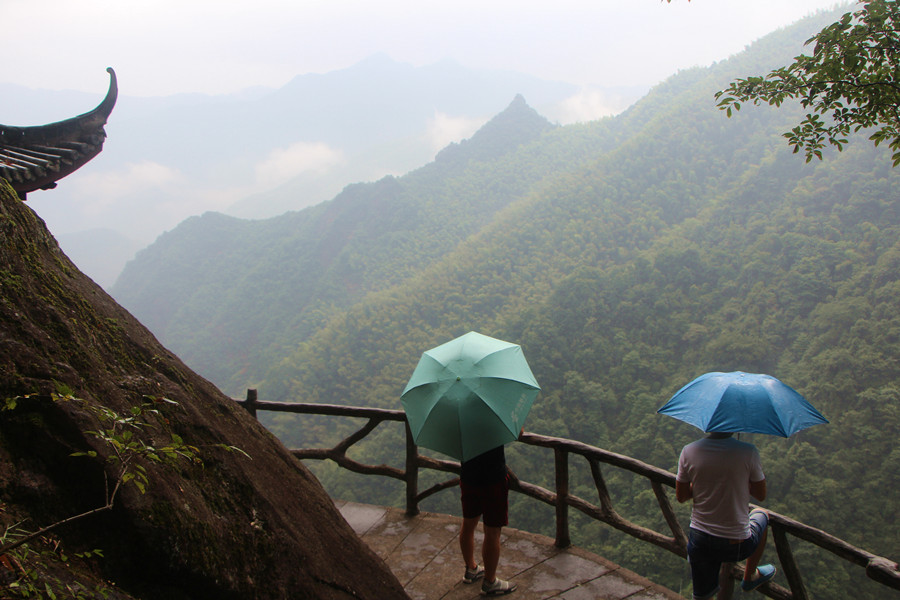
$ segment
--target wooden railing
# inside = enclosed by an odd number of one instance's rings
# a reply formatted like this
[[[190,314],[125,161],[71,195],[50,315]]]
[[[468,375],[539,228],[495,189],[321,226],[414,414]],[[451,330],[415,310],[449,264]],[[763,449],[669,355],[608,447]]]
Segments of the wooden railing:
[[[666,487],[675,488],[675,474],[629,457],[571,440],[526,432],[518,439],[521,444],[552,449],[554,454],[555,489],[551,491],[513,476],[509,488],[556,508],[556,546],[571,546],[568,513],[570,507],[643,541],[651,543],[681,557],[686,558],[687,537],[676,516]],[[379,475],[404,481],[406,489],[406,512],[411,516],[418,514],[420,501],[438,492],[459,485],[458,476],[418,492],[419,469],[430,469],[459,475],[459,463],[420,455],[413,439],[403,411],[321,404],[268,402],[258,401],[256,391],[250,389],[245,400],[236,400],[255,418],[258,410],[368,419],[365,425],[332,448],[294,449],[290,452],[299,459],[330,459],[342,467],[357,473]],[[844,560],[862,567],[869,578],[887,587],[900,590],[900,570],[897,563],[856,547],[826,532],[770,511],[769,522],[782,572],[788,581],[789,589],[770,582],[758,588],[764,595],[777,600],[811,600],[788,540],[788,534],[826,550]],[[624,470],[648,479],[670,533],[662,533],[631,522],[616,512],[601,470],[601,464]],[[383,465],[368,465],[349,458],[346,452],[381,424],[390,421],[404,423],[406,433],[404,469]],[[595,504],[569,493],[569,467],[572,454],[587,460],[600,503]],[[741,566],[729,564],[723,571],[723,588],[729,596],[734,583],[744,577]]]

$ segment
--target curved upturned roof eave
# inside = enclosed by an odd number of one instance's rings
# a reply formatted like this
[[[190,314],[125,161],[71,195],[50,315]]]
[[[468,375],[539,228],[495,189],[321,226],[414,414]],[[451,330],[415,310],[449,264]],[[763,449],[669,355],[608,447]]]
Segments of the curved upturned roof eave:
[[[0,177],[5,177],[23,200],[28,192],[40,189],[52,189],[58,180],[74,172],[101,152],[106,136],[104,128],[117,100],[118,88],[115,71],[109,66],[110,83],[106,96],[100,104],[92,110],[72,118],[44,125],[24,127],[0,125]]]

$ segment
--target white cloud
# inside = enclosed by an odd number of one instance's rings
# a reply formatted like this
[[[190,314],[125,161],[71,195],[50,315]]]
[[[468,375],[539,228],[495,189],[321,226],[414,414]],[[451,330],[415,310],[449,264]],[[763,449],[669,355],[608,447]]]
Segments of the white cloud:
[[[183,183],[183,176],[178,170],[152,161],[126,164],[122,170],[114,171],[88,172],[80,174],[71,181],[74,194],[84,201],[82,210],[87,214],[99,214],[125,197],[133,195],[137,189],[144,191],[155,188],[164,189]]]
[[[432,149],[436,152],[445,147],[452,142],[457,142],[474,134],[487,120],[483,119],[466,117],[454,117],[435,110],[434,117],[427,122],[427,136]]]
[[[604,90],[593,90],[585,88],[581,90],[578,94],[571,96],[547,112],[547,117],[552,120],[564,124],[591,121],[620,113],[642,96],[646,91],[626,93],[617,93]]]
[[[343,162],[344,158],[342,152],[323,143],[297,142],[286,148],[279,148],[270,152],[268,156],[257,164],[255,168],[256,181],[262,187],[271,189],[305,172],[322,172]]]

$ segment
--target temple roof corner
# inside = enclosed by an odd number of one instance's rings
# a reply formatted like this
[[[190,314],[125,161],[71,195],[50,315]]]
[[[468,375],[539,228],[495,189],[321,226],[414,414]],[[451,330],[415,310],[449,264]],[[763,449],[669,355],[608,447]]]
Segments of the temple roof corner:
[[[105,126],[117,100],[118,94],[117,78],[113,67],[107,67],[110,78],[108,91],[102,102],[93,110],[72,118],[44,125],[25,127],[9,126],[0,124],[0,176],[8,180],[19,196],[25,201],[28,192],[55,188],[58,180],[74,172],[99,154],[106,138]]]

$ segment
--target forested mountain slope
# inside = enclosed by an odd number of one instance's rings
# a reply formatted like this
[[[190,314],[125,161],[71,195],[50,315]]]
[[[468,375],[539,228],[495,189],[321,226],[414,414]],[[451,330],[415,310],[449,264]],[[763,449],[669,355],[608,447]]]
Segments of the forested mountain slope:
[[[769,372],[797,388],[832,421],[786,441],[757,436],[770,484],[768,506],[887,557],[900,557],[897,529],[900,456],[900,364],[900,217],[897,193],[899,172],[890,168],[889,156],[862,140],[811,165],[791,153],[781,135],[798,116],[798,107],[747,110],[730,120],[714,107],[713,94],[732,79],[787,63],[811,34],[836,17],[827,14],[771,35],[740,55],[711,67],[678,73],[621,116],[589,124],[550,129],[490,160],[453,161],[452,178],[426,179],[450,166],[441,160],[405,177],[345,190],[345,194],[381,186],[401,186],[410,202],[374,208],[340,253],[345,269],[332,271],[333,294],[288,320],[278,298],[302,297],[316,270],[255,286],[240,265],[251,256],[274,274],[286,270],[284,260],[265,248],[278,242],[269,238],[237,254],[222,287],[223,298],[242,298],[242,310],[221,311],[222,299],[211,294],[198,303],[182,292],[174,313],[219,313],[219,322],[181,320],[181,346],[192,348],[187,360],[232,390],[258,386],[261,399],[339,403],[399,408],[399,395],[422,351],[472,329],[521,344],[543,390],[525,428],[544,434],[570,437],[673,469],[681,446],[699,434],[690,427],[654,413],[683,383],[708,370]],[[575,541],[677,589],[686,565],[601,526],[579,527]],[[884,593],[852,567],[802,547],[795,549],[816,598],[882,598]],[[259,352],[242,373],[233,355],[218,375],[209,352],[220,323],[267,322],[255,330]],[[400,490],[325,468],[317,471],[333,495],[388,502],[402,498]],[[636,482],[611,478],[608,482],[621,512],[653,523],[657,516],[644,508],[652,492]],[[289,446],[313,443],[329,432],[280,417],[268,424]],[[179,272],[149,259],[163,248],[150,248],[130,277],[154,292],[139,297],[148,311],[164,277],[142,277],[155,264],[162,274]],[[521,500],[512,509],[513,526],[541,531],[552,527],[552,514]],[[551,460],[526,460],[513,445],[509,461],[523,478],[543,484],[552,476]],[[402,454],[386,433],[364,449],[372,463]],[[308,226],[345,200],[340,196],[331,203],[287,217]],[[410,224],[402,233],[380,226],[381,218]],[[453,498],[446,494],[433,508],[455,511]],[[312,247],[320,238],[310,237],[293,248]],[[477,136],[451,153],[481,144]],[[219,242],[224,246],[247,243],[232,237]]]
[[[900,557],[897,530],[900,411],[900,304],[900,222],[897,173],[891,169],[889,155],[860,143],[820,164],[806,165],[777,141],[755,153],[734,149],[726,136],[720,144],[702,144],[694,127],[677,127],[653,140],[660,152],[637,158],[623,150],[597,166],[568,176],[501,214],[497,222],[415,280],[371,297],[327,325],[280,364],[260,386],[262,397],[399,408],[398,396],[421,351],[472,329],[522,344],[543,390],[526,425],[529,430],[584,441],[673,470],[681,446],[700,434],[692,428],[654,413],[684,383],[708,370],[738,370],[773,373],[799,390],[832,421],[786,441],[757,436],[770,482],[769,507],[888,557]],[[674,588],[684,576],[681,561],[599,527],[581,527],[575,541]],[[861,571],[800,546],[797,551],[816,598],[842,598],[859,587],[857,598],[881,598],[884,591],[865,581]],[[609,480],[621,513],[656,521],[651,491],[637,481]],[[335,495],[402,500],[400,489],[361,488],[360,478],[323,470],[320,474]],[[524,478],[552,487],[552,458],[517,460],[514,448],[510,461]],[[552,533],[552,512],[521,506],[513,508],[515,526]],[[280,417],[269,426],[291,446],[309,445],[319,434]],[[400,440],[383,437],[392,450],[372,445],[365,450],[372,463],[399,457]],[[664,148],[681,163],[659,165]],[[679,152],[673,140],[688,141],[692,152]],[[449,500],[428,509],[456,510]],[[591,487],[582,486],[577,493],[593,498]],[[752,166],[738,170],[739,156]]]
[[[490,223],[498,211],[526,194],[536,182],[549,174],[567,170],[576,158],[604,144],[603,138],[589,136],[578,142],[555,135],[556,128],[517,97],[505,111],[494,118],[469,140],[445,148],[432,163],[402,178],[388,177],[373,183],[351,185],[329,203],[264,221],[244,221],[212,212],[186,221],[144,250],[128,265],[111,293],[198,370],[227,390],[237,393],[264,374],[268,368],[335,314],[371,293],[403,282],[454,249],[468,237]],[[548,147],[536,145],[527,162],[508,159],[523,144],[548,137]]]

